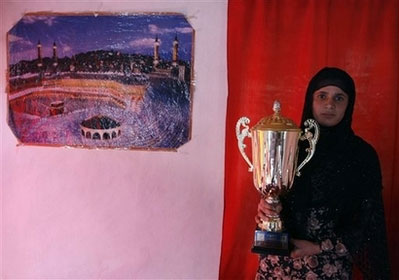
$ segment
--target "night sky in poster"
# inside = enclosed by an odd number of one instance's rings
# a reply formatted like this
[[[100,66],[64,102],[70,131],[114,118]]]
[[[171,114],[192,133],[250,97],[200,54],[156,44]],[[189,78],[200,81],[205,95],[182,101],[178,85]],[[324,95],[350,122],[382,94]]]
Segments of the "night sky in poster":
[[[43,56],[52,56],[52,44],[55,42],[58,48],[58,57],[70,56],[92,50],[113,50],[125,53],[135,53],[152,55],[154,40],[157,36],[160,41],[160,55],[166,59],[171,59],[171,46],[176,35],[179,41],[179,58],[188,62],[191,58],[192,36],[192,28],[182,15],[145,15],[113,16],[109,15],[65,16],[25,15],[9,32],[10,63],[13,64],[21,60],[31,60],[37,57],[36,44],[41,41]]]

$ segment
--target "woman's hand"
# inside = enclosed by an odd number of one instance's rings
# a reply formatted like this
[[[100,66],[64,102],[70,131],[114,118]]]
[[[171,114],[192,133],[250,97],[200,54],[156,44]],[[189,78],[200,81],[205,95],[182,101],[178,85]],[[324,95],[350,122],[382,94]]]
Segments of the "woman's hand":
[[[255,215],[255,220],[258,224],[262,222],[263,221],[268,221],[269,219],[269,217],[276,216],[281,212],[282,208],[281,203],[275,204],[270,204],[265,201],[265,199],[260,199],[260,201],[258,205],[258,211],[256,217]]]
[[[321,249],[319,245],[319,244],[311,242],[311,241],[295,239],[291,239],[290,241],[295,247],[291,252],[290,256],[293,258],[298,258],[306,256],[313,255],[321,253]]]

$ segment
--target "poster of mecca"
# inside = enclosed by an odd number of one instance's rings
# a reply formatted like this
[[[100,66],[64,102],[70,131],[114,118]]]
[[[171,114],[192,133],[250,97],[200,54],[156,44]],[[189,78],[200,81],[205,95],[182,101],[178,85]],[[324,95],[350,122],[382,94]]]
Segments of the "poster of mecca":
[[[192,72],[194,31],[184,15],[167,13],[123,14],[69,14],[36,13],[24,15],[7,33],[8,65],[8,123],[20,144],[93,148],[168,150],[176,150],[191,139],[192,82]]]

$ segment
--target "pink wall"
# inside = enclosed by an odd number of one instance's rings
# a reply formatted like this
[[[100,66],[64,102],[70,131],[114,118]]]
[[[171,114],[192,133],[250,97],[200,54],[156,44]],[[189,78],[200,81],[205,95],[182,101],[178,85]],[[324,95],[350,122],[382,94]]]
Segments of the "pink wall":
[[[15,1],[1,2],[1,54],[0,97],[1,167],[1,275],[3,279],[24,278],[46,279],[51,278],[83,279],[94,278],[123,278],[127,279],[148,278],[213,279],[218,277],[223,200],[225,114],[227,91],[226,66],[226,31],[227,1],[160,1],[111,1],[69,2]],[[147,11],[184,13],[196,31],[195,46],[193,115],[192,140],[175,152],[155,152],[108,150],[92,150],[27,146],[17,146],[17,141],[6,123],[7,101],[5,92],[6,52],[6,32],[19,20],[23,13],[35,11],[72,12],[84,11],[131,12]]]

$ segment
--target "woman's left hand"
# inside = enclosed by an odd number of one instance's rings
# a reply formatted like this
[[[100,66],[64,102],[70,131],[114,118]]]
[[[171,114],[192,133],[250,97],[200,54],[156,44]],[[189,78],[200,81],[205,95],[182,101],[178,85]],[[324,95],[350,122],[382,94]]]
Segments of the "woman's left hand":
[[[321,249],[319,245],[319,244],[311,242],[311,241],[295,239],[291,239],[291,242],[295,247],[291,252],[290,256],[293,258],[298,258],[306,256],[313,255],[321,253]]]

